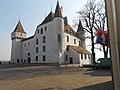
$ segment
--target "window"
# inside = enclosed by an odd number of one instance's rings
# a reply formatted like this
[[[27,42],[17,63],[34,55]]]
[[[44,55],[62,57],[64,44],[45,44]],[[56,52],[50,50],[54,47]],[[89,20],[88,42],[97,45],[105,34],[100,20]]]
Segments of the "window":
[[[24,47],[26,47],[26,43],[25,42]]]
[[[39,28],[38,30],[38,35],[39,33]]]
[[[45,30],[46,32],[47,28],[45,25]]]
[[[36,56],[36,61],[38,61],[38,56]]]
[[[21,59],[22,64],[23,63],[23,59]]]
[[[85,53],[85,59],[87,59],[87,55]]]
[[[69,36],[67,36],[67,42],[69,42]]]
[[[47,56],[43,55],[43,61],[46,61],[46,57]]]
[[[61,40],[61,36],[62,35],[58,34],[58,42],[62,41]]]
[[[69,46],[67,46],[66,50],[69,51]]]
[[[47,51],[46,50],[46,46],[43,46],[43,52]]]
[[[76,44],[76,39],[74,39],[74,44]]]
[[[28,46],[30,46],[30,42],[28,42]]]
[[[43,34],[43,28],[41,28],[41,34]]]
[[[36,53],[38,53],[38,47],[36,47]]]
[[[79,47],[81,45],[81,41],[79,41]]]
[[[17,63],[19,63],[19,59],[17,59]]]
[[[83,54],[81,52],[81,59],[83,59]]]
[[[30,56],[30,53],[28,53],[28,56]]]
[[[46,36],[43,36],[43,43],[47,42],[46,41]]]
[[[68,60],[68,56],[66,54],[66,62]]]
[[[90,59],[90,55],[88,55],[88,59]]]
[[[36,44],[38,44],[38,37],[36,40]]]

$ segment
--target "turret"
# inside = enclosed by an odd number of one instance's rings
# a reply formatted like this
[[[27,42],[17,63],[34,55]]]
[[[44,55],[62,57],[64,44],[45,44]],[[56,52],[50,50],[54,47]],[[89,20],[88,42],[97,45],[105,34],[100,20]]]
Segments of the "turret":
[[[19,21],[15,29],[14,30],[11,34],[12,45],[11,56],[11,63],[21,63],[22,59],[22,41],[25,37],[26,39],[26,33],[23,28],[21,23],[20,20]]]
[[[85,32],[82,25],[81,20],[79,20],[79,22],[76,34],[77,34],[77,35],[80,39],[81,41],[80,46],[85,48]]]
[[[54,17],[62,17],[62,13],[61,10],[62,12],[61,8],[62,9],[59,4],[59,1],[57,1],[56,10],[55,8],[55,13]]]
[[[56,31],[53,32],[55,36],[53,37],[55,38],[57,42],[55,42],[56,44],[55,43],[56,47],[55,45],[56,49],[56,51],[57,49],[59,53],[58,54],[59,57],[60,55],[59,59],[60,63],[63,63],[64,61],[64,56],[62,56],[62,55],[64,51],[63,51],[65,47],[64,44],[64,20],[62,16],[62,13],[61,8],[59,4],[59,1],[57,1],[57,3],[54,16],[53,22],[54,30]]]

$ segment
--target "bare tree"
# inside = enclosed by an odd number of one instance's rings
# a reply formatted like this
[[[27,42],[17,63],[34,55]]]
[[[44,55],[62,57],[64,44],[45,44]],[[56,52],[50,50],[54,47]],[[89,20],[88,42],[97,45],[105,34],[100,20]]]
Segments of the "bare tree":
[[[107,29],[106,21],[106,17],[105,6],[104,1],[97,2],[97,0],[88,0],[88,2],[87,2],[82,10],[77,12],[79,15],[80,20],[81,20],[83,25],[83,29],[89,33],[90,33],[91,44],[92,48],[91,46],[92,56],[93,64],[96,63],[95,60],[95,42],[96,30],[101,29],[104,31],[108,30]],[[104,57],[107,57],[108,48],[107,46],[107,50],[105,46],[103,46]],[[77,21],[74,21],[75,25],[77,25],[75,22]]]

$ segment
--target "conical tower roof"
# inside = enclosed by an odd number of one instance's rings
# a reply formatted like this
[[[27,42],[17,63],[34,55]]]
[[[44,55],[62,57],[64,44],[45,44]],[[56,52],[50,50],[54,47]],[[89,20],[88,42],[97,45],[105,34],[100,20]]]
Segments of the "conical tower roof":
[[[79,24],[78,27],[77,32],[84,31],[83,28],[81,21],[82,20],[79,20]]]
[[[42,25],[49,22],[53,20],[54,16],[54,13],[51,11],[49,14],[40,25]]]
[[[56,10],[55,8],[55,13],[54,17],[62,17],[61,9],[59,3],[59,1],[57,1]]]
[[[14,31],[12,32],[19,32],[27,34],[25,33],[27,32],[25,32],[21,23],[20,20],[19,21]]]

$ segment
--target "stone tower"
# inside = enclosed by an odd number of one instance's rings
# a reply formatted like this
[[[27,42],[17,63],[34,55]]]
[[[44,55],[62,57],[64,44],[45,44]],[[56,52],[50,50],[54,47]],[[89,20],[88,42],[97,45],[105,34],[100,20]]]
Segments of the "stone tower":
[[[12,45],[11,56],[11,63],[21,63],[22,61],[22,40],[26,38],[26,33],[23,28],[21,23],[20,20],[19,21],[16,27],[12,33],[11,34]]]
[[[57,41],[56,44],[57,42],[57,47],[55,48],[57,48],[59,53],[58,53],[60,57],[59,56],[60,61],[59,59],[60,63],[63,63],[64,59],[64,56],[62,55],[63,53],[64,47],[65,49],[64,44],[64,20],[62,14],[61,8],[59,4],[59,1],[57,1],[57,3],[56,7],[53,21],[54,25],[54,28],[55,32],[54,32],[57,37],[56,36]]]

